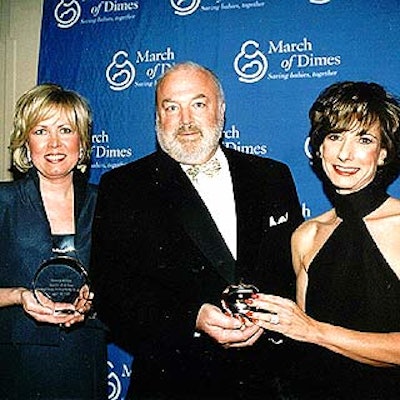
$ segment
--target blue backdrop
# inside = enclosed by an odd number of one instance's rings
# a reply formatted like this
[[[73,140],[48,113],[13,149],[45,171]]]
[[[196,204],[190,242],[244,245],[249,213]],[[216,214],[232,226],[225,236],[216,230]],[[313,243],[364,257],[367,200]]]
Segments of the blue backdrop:
[[[290,165],[296,182],[305,218],[315,216],[330,207],[323,194],[320,183],[310,169],[307,156],[308,109],[322,89],[336,81],[349,80],[377,81],[393,93],[400,94],[400,59],[398,55],[400,36],[400,0],[298,0],[294,1],[258,0],[44,0],[38,82],[55,82],[81,93],[89,100],[94,114],[94,127],[91,181],[96,183],[105,171],[146,155],[155,149],[154,114],[154,83],[164,70],[177,62],[192,60],[211,68],[221,79],[226,94],[227,106],[224,145],[242,151],[282,160]],[[109,346],[109,399],[123,399],[130,374],[130,356],[114,346]],[[397,180],[390,188],[391,194],[399,196],[400,189]]]

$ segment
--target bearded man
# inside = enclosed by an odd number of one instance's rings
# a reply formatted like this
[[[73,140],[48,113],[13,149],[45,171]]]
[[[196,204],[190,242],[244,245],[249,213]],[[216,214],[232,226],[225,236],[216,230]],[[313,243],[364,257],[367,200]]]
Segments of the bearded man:
[[[243,283],[255,285],[261,292],[293,297],[294,277],[291,266],[290,235],[302,220],[299,202],[291,173],[286,165],[280,162],[227,149],[220,144],[224,125],[225,101],[221,84],[213,71],[192,62],[185,62],[172,67],[158,81],[156,87],[156,125],[159,148],[155,153],[106,173],[101,177],[93,236],[92,265],[96,309],[101,319],[108,325],[114,342],[134,356],[128,398],[136,400],[147,399],[278,399],[282,392],[281,369],[286,359],[285,345],[280,338],[273,338],[253,322],[221,310],[221,294],[228,285]]]

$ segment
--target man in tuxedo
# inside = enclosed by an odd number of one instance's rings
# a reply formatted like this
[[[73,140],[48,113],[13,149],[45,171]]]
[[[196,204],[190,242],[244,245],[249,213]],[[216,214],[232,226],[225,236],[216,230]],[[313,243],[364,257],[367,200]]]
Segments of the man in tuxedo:
[[[302,219],[295,187],[288,167],[280,162],[227,149],[220,145],[225,113],[224,93],[218,79],[210,70],[190,61],[172,67],[159,80],[156,87],[156,115],[157,137],[160,148],[155,153],[104,174],[101,179],[93,232],[92,267],[96,309],[100,317],[109,326],[113,341],[134,356],[128,399],[279,399],[284,388],[281,374],[287,355],[281,337],[273,337],[248,320],[229,315],[221,309],[221,294],[228,285],[241,282],[255,285],[261,292],[293,297],[294,277],[291,266],[290,236]]]

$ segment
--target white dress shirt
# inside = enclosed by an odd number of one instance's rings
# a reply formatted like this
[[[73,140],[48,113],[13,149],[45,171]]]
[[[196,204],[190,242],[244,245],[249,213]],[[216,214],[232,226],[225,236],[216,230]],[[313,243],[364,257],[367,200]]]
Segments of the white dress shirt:
[[[236,215],[234,195],[230,171],[228,162],[220,146],[214,155],[221,164],[221,169],[212,177],[200,172],[195,181],[190,178],[192,183],[201,197],[208,209],[235,260],[237,256],[237,238]],[[182,169],[186,172],[190,165],[181,164]]]

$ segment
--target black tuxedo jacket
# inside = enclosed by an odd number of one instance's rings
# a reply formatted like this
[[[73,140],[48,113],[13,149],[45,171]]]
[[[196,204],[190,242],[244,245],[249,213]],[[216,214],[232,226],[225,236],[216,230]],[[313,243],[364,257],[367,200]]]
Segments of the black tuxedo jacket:
[[[232,177],[237,217],[237,261],[234,260],[204,204],[179,164],[161,151],[104,174],[100,182],[93,232],[92,264],[91,268],[95,294],[95,305],[100,317],[110,328],[113,340],[120,346],[134,355],[133,370],[130,390],[138,400],[141,393],[156,394],[182,393],[182,398],[190,399],[189,392],[201,398],[200,393],[205,390],[219,398],[228,392],[224,385],[238,385],[242,388],[265,392],[264,382],[255,383],[259,374],[243,370],[245,361],[273,365],[271,360],[259,360],[261,348],[266,349],[266,344],[240,350],[225,350],[204,335],[194,337],[196,316],[202,303],[220,304],[221,293],[228,284],[241,281],[255,285],[263,292],[293,297],[295,281],[291,266],[290,235],[302,220],[300,208],[293,180],[288,167],[280,162],[223,149],[228,161]],[[247,375],[256,376],[247,381]]]

